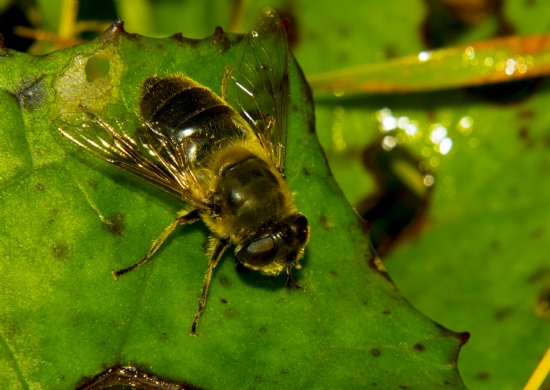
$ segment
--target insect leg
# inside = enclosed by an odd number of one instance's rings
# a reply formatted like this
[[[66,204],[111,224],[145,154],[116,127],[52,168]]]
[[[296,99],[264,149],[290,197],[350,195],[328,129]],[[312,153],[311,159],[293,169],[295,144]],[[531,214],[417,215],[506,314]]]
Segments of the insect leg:
[[[300,288],[304,293],[306,289],[306,286],[300,285],[296,283],[291,274],[291,268],[287,269],[287,276],[286,287],[291,288]]]
[[[119,270],[112,270],[112,273],[116,281],[119,277],[136,269],[142,265],[149,260],[178,225],[194,223],[196,221],[200,218],[198,210],[194,210],[186,214],[175,219],[163,232],[154,242],[151,248],[143,258],[136,263],[126,268]]]
[[[210,258],[200,300],[199,301],[199,307],[195,315],[191,328],[190,335],[193,336],[197,336],[196,330],[201,316],[205,308],[207,300],[208,291],[212,276],[213,270],[216,266],[221,258],[222,255],[229,245],[230,243],[228,239],[216,239],[215,243],[210,252]]]

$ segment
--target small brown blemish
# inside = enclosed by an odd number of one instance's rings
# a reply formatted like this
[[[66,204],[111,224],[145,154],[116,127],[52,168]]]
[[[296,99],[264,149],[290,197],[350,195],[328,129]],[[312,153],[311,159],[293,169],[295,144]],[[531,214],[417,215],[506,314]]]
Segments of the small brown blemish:
[[[228,302],[226,299],[222,298],[221,301],[223,304],[227,304]]]
[[[530,134],[529,130],[526,126],[522,126],[518,132],[518,135],[520,139],[526,142],[529,142],[530,140]]]
[[[219,281],[222,286],[227,288],[230,287],[231,284],[229,280],[225,275],[221,275],[220,277],[219,275]],[[223,303],[223,300],[222,301]]]
[[[536,315],[542,318],[550,318],[550,285],[547,285],[538,295],[535,308]]]
[[[392,314],[391,313],[391,311],[389,310],[384,310],[382,313],[386,315]]]
[[[422,351],[421,352],[425,350],[425,348],[423,344],[417,343],[415,344],[414,344],[413,348],[418,351]]]
[[[255,381],[258,382],[263,382],[264,380],[264,378],[262,376],[258,375],[257,374],[254,378]]]
[[[487,380],[489,378],[490,374],[488,372],[484,371],[481,371],[476,374],[476,378],[480,380]]]
[[[505,319],[511,315],[514,311],[514,308],[510,307],[506,307],[508,308],[502,308],[496,311],[495,310],[494,317],[496,321],[501,321]]]
[[[281,375],[285,375],[285,376],[289,374],[289,371],[285,369],[284,369],[280,371]]]
[[[401,385],[397,387],[399,387],[399,389],[408,390],[408,387]]]
[[[41,183],[37,183],[35,186],[36,189],[40,191],[44,191],[45,189],[44,185]]]
[[[532,284],[536,283],[550,275],[550,268],[546,267],[538,267],[534,272],[530,274],[526,281],[531,284]]]
[[[539,237],[543,236],[544,232],[545,231],[543,227],[539,227],[531,232],[530,235],[533,238],[541,238]]]
[[[334,226],[334,224],[330,221],[326,215],[322,214],[321,215],[319,218],[319,222],[322,228],[327,231],[333,228]]]
[[[47,92],[44,84],[40,78],[36,80],[30,80],[24,83],[16,95],[19,103],[19,106],[23,109],[35,108],[40,106],[44,101],[46,97]]]
[[[379,357],[381,354],[380,350],[376,349],[372,349],[371,352],[374,357]]]
[[[166,333],[168,332],[162,332],[159,337],[159,340],[162,342],[166,342],[169,338],[168,334]]]
[[[530,120],[535,116],[535,111],[533,110],[522,110],[517,113],[519,119]]]
[[[90,179],[88,182],[88,184],[92,189],[96,190],[98,187],[98,183],[94,179]]]
[[[109,233],[114,235],[117,236],[122,236],[122,234],[125,229],[124,218],[121,214],[117,214],[104,220],[103,226]]]
[[[236,309],[230,308],[226,309],[223,313],[225,317],[230,318],[234,318],[238,316],[239,314],[239,313]]]
[[[259,330],[259,332],[263,334],[267,333],[268,329],[264,327],[260,327]]]
[[[338,275],[338,272],[335,270],[331,270],[329,271],[330,275],[331,275],[335,277],[339,276]]]
[[[67,258],[69,252],[69,248],[67,244],[63,243],[57,243],[53,245],[52,249],[52,253],[55,259],[63,260]]]

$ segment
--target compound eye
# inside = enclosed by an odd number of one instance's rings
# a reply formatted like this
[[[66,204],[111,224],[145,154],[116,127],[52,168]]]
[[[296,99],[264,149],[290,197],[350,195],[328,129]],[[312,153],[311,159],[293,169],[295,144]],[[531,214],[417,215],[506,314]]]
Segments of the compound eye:
[[[300,216],[296,218],[294,222],[292,223],[292,227],[295,233],[296,238],[299,242],[304,243],[308,242],[309,236],[309,226],[308,221],[306,217],[302,215],[300,215]]]
[[[263,237],[248,243],[239,250],[236,254],[238,261],[243,264],[252,268],[260,267],[270,262],[275,257],[276,251],[275,245],[273,239],[269,236]]]

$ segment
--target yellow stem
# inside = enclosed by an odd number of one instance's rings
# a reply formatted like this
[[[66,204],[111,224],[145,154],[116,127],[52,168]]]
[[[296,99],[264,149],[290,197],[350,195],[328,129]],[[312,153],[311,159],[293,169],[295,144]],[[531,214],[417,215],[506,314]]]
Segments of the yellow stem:
[[[547,376],[550,371],[550,347],[546,352],[533,373],[526,384],[523,390],[537,390],[541,385]]]

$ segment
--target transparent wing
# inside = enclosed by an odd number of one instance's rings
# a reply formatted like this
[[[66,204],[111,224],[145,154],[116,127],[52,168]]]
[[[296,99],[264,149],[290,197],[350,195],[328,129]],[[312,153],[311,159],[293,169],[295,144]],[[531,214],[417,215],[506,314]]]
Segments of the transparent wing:
[[[186,166],[183,152],[166,137],[146,125],[139,129],[136,134],[140,145],[131,137],[111,125],[94,113],[82,106],[82,112],[67,118],[60,117],[53,122],[61,133],[76,144],[102,159],[153,184],[171,194],[200,209],[205,209],[209,201],[209,195],[198,183],[193,173]]]
[[[254,30],[245,35],[241,50],[240,63],[236,69],[232,69],[231,80],[228,86],[228,103],[241,112],[243,116],[252,126],[263,145],[270,153],[274,162],[280,171],[284,173],[287,137],[287,118],[289,99],[289,52],[285,30],[281,20],[273,9],[264,9]]]

